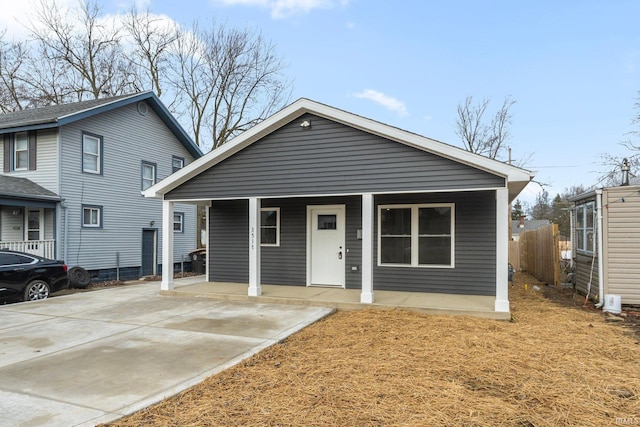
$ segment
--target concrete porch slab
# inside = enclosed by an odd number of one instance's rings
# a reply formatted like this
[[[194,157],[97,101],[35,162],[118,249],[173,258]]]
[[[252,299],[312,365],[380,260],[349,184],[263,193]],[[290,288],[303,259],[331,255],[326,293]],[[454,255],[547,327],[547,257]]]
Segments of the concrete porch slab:
[[[510,313],[494,311],[495,297],[491,296],[458,295],[450,294],[389,291],[374,291],[374,304],[364,304],[360,302],[360,290],[323,287],[316,287],[277,285],[262,285],[262,295],[257,297],[251,297],[247,295],[248,285],[241,283],[217,282],[193,282],[186,284],[177,284],[173,290],[160,291],[164,295],[206,298],[231,301],[248,301],[255,302],[329,307],[337,309],[351,310],[368,308],[385,309],[401,308],[435,314],[462,315],[503,320],[511,319]]]

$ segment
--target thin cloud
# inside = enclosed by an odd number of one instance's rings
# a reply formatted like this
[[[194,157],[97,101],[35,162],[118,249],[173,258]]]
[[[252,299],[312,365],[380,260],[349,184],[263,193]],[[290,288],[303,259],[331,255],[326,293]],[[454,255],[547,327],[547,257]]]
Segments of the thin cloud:
[[[307,14],[316,9],[331,9],[337,6],[347,6],[350,0],[220,0],[221,3],[228,6],[237,6],[235,5],[269,8],[273,19],[283,19],[291,16]]]
[[[388,96],[380,92],[370,89],[366,89],[360,93],[356,93],[352,96],[363,99],[367,99],[372,101],[390,110],[395,112],[401,116],[405,116],[409,114],[404,103],[394,98]]]

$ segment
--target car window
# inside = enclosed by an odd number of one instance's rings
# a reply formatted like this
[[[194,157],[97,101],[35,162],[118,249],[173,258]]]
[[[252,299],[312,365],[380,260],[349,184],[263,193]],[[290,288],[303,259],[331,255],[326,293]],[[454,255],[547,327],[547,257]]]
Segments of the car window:
[[[0,254],[0,265],[10,265],[19,264],[20,262],[19,258],[14,254]]]
[[[16,254],[8,253],[0,253],[0,265],[11,265],[24,264],[28,264],[33,263],[34,259],[29,257]]]

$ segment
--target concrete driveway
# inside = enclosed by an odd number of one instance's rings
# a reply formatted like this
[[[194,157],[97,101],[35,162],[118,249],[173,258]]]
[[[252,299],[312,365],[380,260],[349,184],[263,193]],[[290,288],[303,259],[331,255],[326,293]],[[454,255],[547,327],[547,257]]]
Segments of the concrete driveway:
[[[62,296],[40,301],[0,306],[0,426],[86,426],[111,421],[175,394],[279,341],[330,313],[329,308],[289,305],[245,303],[165,296],[159,296],[159,283],[145,283]]]

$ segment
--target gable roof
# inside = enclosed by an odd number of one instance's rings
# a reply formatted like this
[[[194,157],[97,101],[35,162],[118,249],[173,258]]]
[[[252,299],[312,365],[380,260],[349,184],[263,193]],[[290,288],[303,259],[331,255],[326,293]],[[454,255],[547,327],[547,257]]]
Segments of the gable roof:
[[[536,230],[547,226],[551,224],[550,221],[545,219],[546,220],[524,220],[524,227],[520,229],[520,220],[512,220],[512,235],[518,235],[527,231]]]
[[[438,155],[505,178],[509,188],[509,199],[513,200],[534,177],[534,173],[505,163],[490,159],[444,143],[323,104],[305,98],[301,98],[250,129],[151,187],[144,192],[145,197],[160,197],[197,175],[237,153],[288,123],[307,113],[322,117],[420,150]]]
[[[141,101],[145,101],[167,126],[194,158],[201,158],[202,152],[153,92],[141,93],[83,101],[73,103],[57,105],[13,112],[8,114],[0,115],[0,134],[24,131],[55,128],[86,118]]]
[[[57,201],[61,200],[58,195],[25,178],[9,176],[0,174],[0,196],[12,198],[33,199],[52,201]]]

